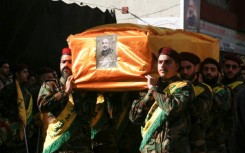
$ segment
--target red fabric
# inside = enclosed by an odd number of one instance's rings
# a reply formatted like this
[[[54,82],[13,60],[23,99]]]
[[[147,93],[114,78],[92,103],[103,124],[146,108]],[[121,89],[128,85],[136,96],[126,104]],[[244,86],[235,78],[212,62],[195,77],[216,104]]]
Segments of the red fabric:
[[[62,51],[62,55],[71,55],[71,50],[68,48],[63,48]]]
[[[180,63],[180,57],[178,53],[179,52],[177,52],[171,48],[165,47],[163,49],[162,47],[159,51],[159,55],[162,54],[166,55],[172,58],[176,63]]]

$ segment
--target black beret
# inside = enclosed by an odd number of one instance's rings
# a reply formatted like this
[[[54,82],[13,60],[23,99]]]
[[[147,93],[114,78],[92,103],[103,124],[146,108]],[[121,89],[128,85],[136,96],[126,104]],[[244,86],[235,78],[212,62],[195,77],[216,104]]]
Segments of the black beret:
[[[196,55],[192,53],[188,52],[183,52],[179,53],[179,54],[182,62],[183,61],[188,61],[195,65],[199,64],[200,62],[200,58]]]
[[[179,64],[180,62],[180,57],[177,51],[176,51],[171,48],[163,47],[165,48],[160,48],[158,52],[158,56],[160,56],[160,54],[163,54],[168,56],[172,58],[175,62]]]
[[[200,70],[202,71],[203,70],[203,66],[206,64],[212,64],[216,65],[217,68],[220,73],[221,71],[221,67],[219,63],[214,59],[209,57],[210,58],[206,58],[200,65]]]
[[[240,65],[244,62],[240,59],[241,58],[233,54],[229,53],[227,53],[224,57],[223,63],[224,62],[227,60],[231,60],[238,63]]]

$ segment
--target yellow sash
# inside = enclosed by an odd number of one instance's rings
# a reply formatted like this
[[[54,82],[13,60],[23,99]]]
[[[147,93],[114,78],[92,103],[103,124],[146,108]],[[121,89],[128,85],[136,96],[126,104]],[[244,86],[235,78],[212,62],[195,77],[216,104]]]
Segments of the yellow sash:
[[[145,126],[141,128],[141,133],[143,138],[141,143],[140,150],[142,150],[155,131],[158,127],[162,126],[162,123],[166,120],[167,112],[166,112],[159,107],[157,102],[156,100],[150,109],[147,115],[145,122]],[[180,88],[181,88],[187,85],[187,82],[181,81],[177,81],[179,82],[174,82],[172,83],[167,87],[163,90],[168,94],[166,95],[170,95],[172,94]]]
[[[54,123],[50,123],[47,130],[47,133],[44,145],[43,153],[46,153],[53,152],[59,149],[62,145],[64,143],[69,139],[71,135],[69,130],[72,130],[70,127],[74,120],[76,116],[76,113],[74,109],[74,103],[72,95],[70,95],[69,98],[69,100],[66,105],[64,109],[56,119]]]
[[[33,104],[32,97],[30,94],[30,99],[28,108],[27,109],[26,111],[25,104],[22,92],[20,88],[19,83],[16,79],[15,81],[16,82],[17,98],[17,104],[19,117],[21,121],[20,128],[20,137],[22,141],[24,137],[23,125],[25,128],[26,124],[27,126],[31,120],[32,116],[32,112]]]
[[[102,93],[100,94],[99,94],[97,98],[96,107],[95,109],[96,115],[92,120],[90,124],[90,127],[93,128],[94,128],[94,127],[101,118],[102,114],[103,114],[105,107],[104,109],[104,105],[103,103],[105,102],[103,93]]]

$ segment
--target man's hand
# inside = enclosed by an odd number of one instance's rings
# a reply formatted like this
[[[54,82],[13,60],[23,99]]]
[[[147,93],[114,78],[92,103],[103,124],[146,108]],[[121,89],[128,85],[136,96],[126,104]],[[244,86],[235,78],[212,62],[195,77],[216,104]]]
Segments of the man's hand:
[[[158,80],[150,75],[145,75],[145,78],[147,78],[147,81],[148,89],[150,89],[156,85],[157,81]]]
[[[198,76],[198,82],[204,83],[203,82],[203,78],[202,74],[199,73]]]
[[[65,92],[68,96],[72,91],[74,78],[74,76],[72,75],[68,77],[66,83],[65,88]]]

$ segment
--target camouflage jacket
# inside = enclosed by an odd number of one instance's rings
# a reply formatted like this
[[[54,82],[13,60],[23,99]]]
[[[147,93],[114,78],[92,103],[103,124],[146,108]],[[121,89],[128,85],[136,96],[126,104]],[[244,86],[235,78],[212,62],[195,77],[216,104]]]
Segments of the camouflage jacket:
[[[244,86],[244,83],[241,81],[235,81],[226,85],[230,88],[231,92],[231,108],[229,112],[226,117],[227,119],[225,122],[225,124],[227,128],[227,129],[230,133],[232,129],[234,123],[237,118],[236,113],[237,115],[236,109],[237,105],[236,103],[238,95],[238,94]]]
[[[176,81],[180,81],[178,77],[176,77],[164,82],[159,79],[157,87],[157,91],[153,91],[151,96],[149,89],[148,93],[144,92],[140,92],[139,99],[135,100],[132,105],[129,116],[130,120],[134,123],[144,126],[145,122],[144,122],[152,104],[156,101],[159,107],[163,110],[168,114],[165,122],[158,128],[145,146],[141,151],[143,153],[189,153],[190,151],[188,140],[188,134],[190,123],[188,112],[189,105],[192,101],[194,97],[194,91],[193,87],[190,82],[186,82],[186,85],[182,87],[177,89],[170,95],[163,91],[168,85]]]
[[[227,134],[226,128],[224,123],[226,119],[226,117],[225,117],[231,108],[231,93],[228,87],[225,86],[221,84],[214,84],[216,85],[212,86],[213,92],[213,102],[212,107],[210,111],[207,124],[208,124],[206,135],[206,142],[208,150],[209,151],[211,151],[220,146],[224,145],[227,138],[228,137]]]
[[[245,130],[244,132],[245,126],[245,91],[245,87],[243,87],[241,91],[238,93],[237,102],[236,100],[237,107],[235,108],[237,115],[236,113],[237,118],[233,128],[229,143],[229,145],[231,149],[230,153],[244,153],[245,151],[244,143],[245,141]]]
[[[72,94],[75,110],[77,115],[76,117],[76,121],[75,126],[71,138],[64,143],[59,150],[60,151],[72,151],[91,152],[90,126],[89,124],[92,116],[92,114],[95,108],[96,100],[96,96],[97,94],[93,92],[87,92],[73,91]],[[50,80],[43,83],[39,92],[38,101],[38,107],[40,111],[46,113],[48,112],[48,117],[49,123],[51,123],[55,121],[55,120],[65,107],[65,106],[68,101],[68,96],[66,95],[61,95],[63,96],[60,100],[56,100],[54,96],[57,92],[64,92],[63,85],[64,87],[64,79],[62,78],[59,80]]]
[[[189,135],[189,140],[192,153],[202,153],[206,152],[205,133],[206,135],[207,120],[212,103],[213,97],[213,95],[211,87],[203,83],[201,83],[196,80],[193,83],[195,91],[195,98],[193,102],[191,105],[190,115],[191,119],[191,127]]]

